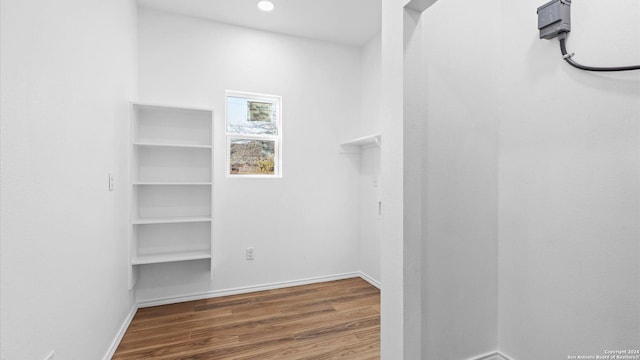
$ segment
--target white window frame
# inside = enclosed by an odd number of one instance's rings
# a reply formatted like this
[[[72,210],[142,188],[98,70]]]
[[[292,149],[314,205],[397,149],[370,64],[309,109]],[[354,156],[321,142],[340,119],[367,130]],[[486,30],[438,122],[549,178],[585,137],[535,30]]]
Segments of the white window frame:
[[[270,179],[282,179],[282,125],[283,111],[282,96],[266,94],[229,90],[225,90],[225,125],[226,147],[226,168],[225,173],[227,178],[231,178],[235,179],[239,178]],[[276,101],[278,104],[278,115],[276,123],[278,131],[277,135],[256,134],[252,135],[233,133],[228,132],[228,97],[239,97],[259,101]],[[274,175],[264,174],[232,174],[230,157],[231,149],[231,139],[263,140],[274,141]]]

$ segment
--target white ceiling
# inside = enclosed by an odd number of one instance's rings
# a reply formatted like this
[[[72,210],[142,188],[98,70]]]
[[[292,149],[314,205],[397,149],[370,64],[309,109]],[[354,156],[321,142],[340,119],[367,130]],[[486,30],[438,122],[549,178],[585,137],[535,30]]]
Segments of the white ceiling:
[[[276,7],[272,13],[266,13],[257,9],[257,0],[138,0],[140,6],[158,9],[257,29],[328,41],[351,45],[360,46],[380,31],[381,11],[381,0],[272,0]]]

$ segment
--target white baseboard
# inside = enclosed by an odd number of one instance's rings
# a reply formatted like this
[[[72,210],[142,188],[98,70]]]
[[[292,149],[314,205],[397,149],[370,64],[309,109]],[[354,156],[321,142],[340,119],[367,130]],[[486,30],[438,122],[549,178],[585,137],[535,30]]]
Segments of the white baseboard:
[[[262,291],[318,283],[346,279],[350,278],[361,277],[361,273],[356,272],[303,279],[243,287],[205,292],[186,295],[173,297],[167,297],[141,301],[137,304],[139,308],[149,307],[176,303],[213,298]]]
[[[381,285],[382,286],[380,282],[372,277],[361,271],[358,273],[361,278],[369,283],[373,286],[379,289],[381,289]]]
[[[134,304],[131,309],[117,333],[108,350],[103,359],[104,360],[110,360],[113,356],[126,332],[134,317],[138,309],[137,304]]]
[[[509,358],[497,351],[493,352],[492,352],[476,356],[466,360],[511,360]]]

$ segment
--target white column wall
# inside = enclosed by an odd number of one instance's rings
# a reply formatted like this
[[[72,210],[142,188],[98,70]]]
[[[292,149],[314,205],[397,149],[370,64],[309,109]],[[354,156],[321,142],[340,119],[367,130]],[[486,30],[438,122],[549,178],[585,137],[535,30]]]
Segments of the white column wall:
[[[497,57],[500,44],[499,26],[493,19],[499,17],[499,1],[450,0],[437,2],[423,13],[421,19],[422,51],[419,69],[424,73],[422,97],[417,102],[422,104],[422,143],[420,148],[422,169],[422,315],[423,359],[452,360],[472,358],[495,350],[497,346],[498,254],[498,82],[499,71]]]

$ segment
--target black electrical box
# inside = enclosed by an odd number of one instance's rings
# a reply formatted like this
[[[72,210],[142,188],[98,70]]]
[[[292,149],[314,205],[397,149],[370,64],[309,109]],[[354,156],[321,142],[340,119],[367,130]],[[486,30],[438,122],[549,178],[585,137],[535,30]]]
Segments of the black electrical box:
[[[537,9],[538,19],[538,28],[540,31],[540,38],[549,39],[553,39],[563,32],[571,32],[571,27],[570,12],[571,0],[553,0],[541,6]]]

